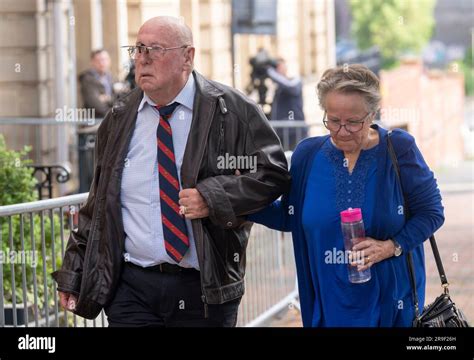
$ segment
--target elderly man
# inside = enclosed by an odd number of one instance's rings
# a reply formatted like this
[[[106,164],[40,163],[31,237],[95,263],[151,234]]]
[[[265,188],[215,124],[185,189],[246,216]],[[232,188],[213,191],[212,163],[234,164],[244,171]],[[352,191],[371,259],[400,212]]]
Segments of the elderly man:
[[[91,68],[85,71],[79,75],[79,79],[81,87],[81,93],[85,108],[94,109],[96,118],[103,118],[112,106],[114,98],[113,81],[110,71],[110,66],[111,62],[110,57],[107,51],[103,49],[92,51],[91,56]]]
[[[110,70],[111,61],[108,52],[103,49],[93,50],[90,56],[90,68],[86,70],[79,75],[79,79],[82,99],[84,108],[94,110],[93,118],[103,118],[112,107],[116,94],[114,93],[113,80]],[[79,192],[87,192],[92,184],[94,170],[91,151],[84,151],[88,146],[91,138],[94,138],[93,134],[97,129],[98,125],[93,127],[89,126],[81,126],[78,128],[79,140],[78,138],[79,148],[84,150],[79,152],[79,158],[80,180]]]
[[[109,113],[99,128],[95,175],[87,203],[80,211],[79,228],[71,234],[61,269],[53,274],[58,286],[61,305],[86,318],[95,318],[104,306],[110,326],[235,326],[240,299],[244,293],[245,252],[251,225],[244,221],[244,215],[260,210],[287,190],[290,180],[284,155],[278,139],[259,108],[240,93],[224,85],[208,80],[193,70],[194,49],[191,30],[176,18],[158,17],[145,22],[139,31],[136,44],[128,49],[136,65],[136,81],[139,87]],[[224,159],[248,159],[248,162],[222,161]]]

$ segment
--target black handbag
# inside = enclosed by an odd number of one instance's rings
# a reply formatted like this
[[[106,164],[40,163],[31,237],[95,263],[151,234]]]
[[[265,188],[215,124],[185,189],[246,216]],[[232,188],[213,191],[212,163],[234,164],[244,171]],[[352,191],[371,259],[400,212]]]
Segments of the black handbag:
[[[469,327],[467,319],[462,311],[456,307],[449,294],[449,285],[438,249],[434,235],[429,238],[433,253],[443,289],[443,293],[439,296],[430,304],[425,306],[420,315],[412,255],[409,251],[406,256],[410,277],[410,282],[412,290],[412,294],[415,310],[415,316],[412,326],[415,327]],[[409,212],[406,199],[401,180],[400,171],[397,158],[392,143],[390,139],[391,131],[389,131],[387,139],[388,150],[393,164],[398,181],[404,197],[404,209],[405,219],[408,220],[409,216]]]

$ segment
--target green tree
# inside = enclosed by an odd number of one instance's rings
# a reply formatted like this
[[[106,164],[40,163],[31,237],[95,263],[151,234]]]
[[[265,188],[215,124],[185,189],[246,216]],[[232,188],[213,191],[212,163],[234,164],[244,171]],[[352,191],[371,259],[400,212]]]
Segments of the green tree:
[[[389,68],[396,65],[398,57],[405,53],[418,54],[431,38],[434,21],[433,13],[435,0],[350,0],[353,20],[352,25],[352,30],[360,49],[366,49],[375,45],[379,47],[382,57],[382,67]]]
[[[26,166],[31,164],[31,160],[26,157],[31,149],[31,147],[25,146],[23,150],[19,151],[7,150],[3,135],[0,134],[0,206],[21,203],[36,200],[36,192],[34,192],[34,188],[36,181],[32,175],[33,169]]]
[[[473,54],[473,50],[472,45],[471,47],[467,49],[465,57],[461,65],[461,70],[463,71],[464,75],[465,87],[465,91],[466,95],[471,96],[474,94],[474,71]]]
[[[23,217],[23,231],[21,226],[20,215],[0,218],[0,264],[3,268],[3,285],[4,299],[7,304],[13,301],[13,291],[12,270],[14,273],[16,304],[21,304],[26,300],[27,305],[34,305],[34,282],[36,278],[37,306],[32,310],[45,315],[47,308],[51,308],[54,303],[54,295],[55,289],[53,281],[50,275],[53,270],[53,261],[57,269],[60,265],[61,259],[60,220],[56,213],[45,210],[44,214],[43,228],[41,224],[41,215],[37,213],[33,215],[33,229],[30,222],[30,215],[26,214]],[[27,157],[31,148],[26,146],[20,152],[7,149],[2,135],[0,133],[0,206],[23,203],[37,200],[37,194],[35,188],[36,180],[33,176],[33,169],[28,166],[31,162]],[[42,242],[42,232],[44,232],[44,249]],[[27,281],[23,284],[23,275]],[[22,292],[25,285],[26,293]],[[52,252],[54,240],[54,255]],[[23,246],[21,236],[23,232]],[[48,298],[47,304],[44,300]]]

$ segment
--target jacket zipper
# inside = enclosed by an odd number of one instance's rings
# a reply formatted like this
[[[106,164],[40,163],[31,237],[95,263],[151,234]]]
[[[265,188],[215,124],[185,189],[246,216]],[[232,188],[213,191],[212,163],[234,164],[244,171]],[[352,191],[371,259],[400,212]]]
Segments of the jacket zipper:
[[[132,123],[132,131],[126,135],[124,148],[125,156],[123,160],[125,160],[127,155],[129,146],[131,142],[136,124],[137,115],[135,115],[135,118]],[[118,186],[119,191],[118,197],[120,202],[121,196],[121,184],[123,176],[124,165],[122,160],[120,175],[116,179]],[[123,118],[125,111],[121,111],[117,114],[117,110],[113,113],[115,121],[120,116]],[[122,229],[124,229],[123,218],[120,212],[119,219],[120,225]],[[114,166],[118,159],[116,159],[111,169],[110,177],[112,177]],[[125,238],[122,233],[122,240],[123,250],[124,248],[124,244]],[[114,137],[111,139],[108,141],[116,140],[115,132],[113,133]],[[121,255],[123,261],[123,252]],[[121,153],[116,156],[120,157]],[[103,205],[106,206],[106,204]]]
[[[219,141],[218,150],[218,154],[221,156],[225,155],[224,154],[224,119],[222,118],[220,122]],[[224,169],[220,169],[220,172],[221,176],[224,172]]]
[[[202,294],[201,299],[204,305],[204,318],[207,319],[208,317],[208,305],[206,297],[204,293],[202,278],[202,275],[201,278],[201,290]],[[199,251],[198,254],[198,260],[201,272],[203,269],[202,265],[203,247],[203,237],[202,220],[200,220],[201,222],[201,229],[202,240],[200,245],[201,251],[201,258],[199,255]],[[202,151],[198,165],[199,166],[202,164],[203,157],[205,151]],[[197,183],[197,180],[199,172],[199,167],[196,173],[194,180],[194,187]],[[214,118],[216,107],[214,103],[214,107],[212,110],[212,118]]]

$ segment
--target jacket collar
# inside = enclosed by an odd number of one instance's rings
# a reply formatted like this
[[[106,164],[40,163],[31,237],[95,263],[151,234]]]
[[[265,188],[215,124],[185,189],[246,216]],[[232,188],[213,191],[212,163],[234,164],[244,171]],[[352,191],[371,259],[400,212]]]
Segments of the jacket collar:
[[[208,136],[216,108],[218,97],[224,94],[222,90],[218,88],[212,83],[197,72],[193,71],[192,76],[194,76],[196,87],[196,91],[194,100],[193,117],[191,127],[186,146],[181,169],[182,188],[191,188],[196,186],[197,179],[199,170],[207,143]]]
[[[224,94],[223,90],[222,90],[217,87],[216,87],[215,83],[211,82],[204,77],[196,71],[193,71],[192,75],[193,74],[196,82],[196,86],[197,92],[201,92],[201,96],[213,98],[216,98]]]

